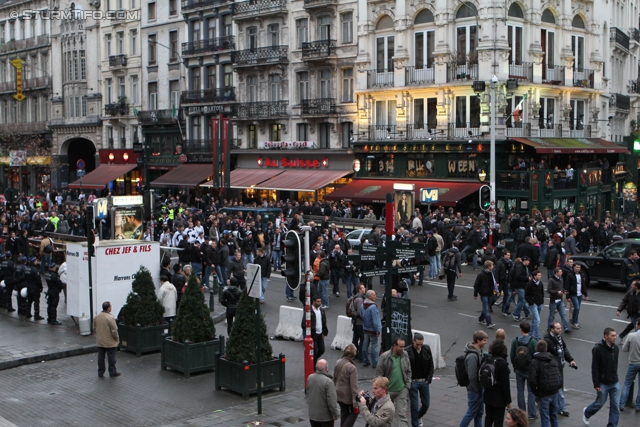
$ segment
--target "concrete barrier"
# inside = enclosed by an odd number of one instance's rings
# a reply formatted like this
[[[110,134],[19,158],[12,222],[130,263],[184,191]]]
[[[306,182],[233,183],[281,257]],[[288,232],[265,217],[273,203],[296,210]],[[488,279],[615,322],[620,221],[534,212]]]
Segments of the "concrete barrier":
[[[279,321],[274,336],[277,338],[287,339],[295,341],[303,341],[303,336],[301,327],[301,323],[303,315],[303,309],[299,308],[286,306],[280,306]]]
[[[342,351],[348,344],[352,343],[353,334],[352,329],[351,318],[346,316],[340,315],[337,320],[336,335],[332,342],[331,347],[333,349]]]
[[[426,344],[430,347],[434,361],[434,365],[435,369],[441,369],[446,367],[446,362],[443,358],[441,349],[440,336],[439,334],[431,333],[414,329],[413,328],[412,333],[419,333],[424,336],[424,344]],[[407,346],[411,344],[408,342]]]

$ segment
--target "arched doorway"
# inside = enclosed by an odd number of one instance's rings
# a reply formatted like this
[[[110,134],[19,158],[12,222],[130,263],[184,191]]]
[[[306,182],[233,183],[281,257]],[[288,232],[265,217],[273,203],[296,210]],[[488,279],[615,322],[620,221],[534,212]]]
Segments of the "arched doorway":
[[[91,140],[84,138],[74,138],[64,142],[60,148],[59,163],[60,163],[59,170],[60,183],[59,187],[65,187],[70,183],[78,179],[77,172],[77,163],[80,159],[84,160],[86,173],[93,171],[96,167],[96,148],[94,144]]]

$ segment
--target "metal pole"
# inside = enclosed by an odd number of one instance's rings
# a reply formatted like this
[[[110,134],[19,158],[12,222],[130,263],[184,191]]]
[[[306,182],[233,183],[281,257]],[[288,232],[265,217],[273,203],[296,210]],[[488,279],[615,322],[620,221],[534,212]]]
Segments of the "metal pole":
[[[498,82],[498,78],[494,75],[491,81],[491,107],[490,140],[490,186],[491,202],[495,204],[496,196],[496,131],[495,127],[496,115],[496,83]]]
[[[256,359],[257,365],[257,413],[262,415],[262,395],[261,360],[261,342],[260,313],[260,303],[259,298],[255,298],[256,313],[255,317],[255,321],[257,345],[257,355]]]
[[[313,341],[311,337],[311,323],[310,312],[311,308],[310,295],[311,280],[312,274],[310,266],[310,252],[309,243],[311,227],[309,226],[303,226],[302,229],[305,234],[304,240],[302,243],[304,247],[305,295],[305,327],[304,350],[304,354],[303,358],[304,364],[304,382],[305,394],[307,389],[307,380],[310,375],[313,374],[315,368],[313,363],[314,357],[314,348]]]
[[[386,302],[385,311],[384,340],[382,350],[385,351],[391,348],[391,335],[389,326],[391,321],[392,276],[390,270],[394,258],[387,252],[385,269],[386,267],[389,271],[385,276],[385,295],[384,297]],[[395,219],[395,205],[392,194],[388,193],[386,196],[385,213],[386,239],[390,242],[394,234],[394,228],[393,224]],[[389,251],[389,247],[387,245],[387,251]]]
[[[496,180],[496,164],[495,166],[496,158],[495,152],[496,146],[495,135],[496,105],[496,87],[497,77],[494,75],[491,82],[491,107],[490,140],[490,187],[491,201],[495,202]]]
[[[93,304],[92,287],[93,283],[92,278],[92,260],[91,251],[89,247],[94,245],[88,244],[87,250],[88,258],[88,275],[89,295],[90,325],[90,329],[93,333]],[[89,222],[87,222],[86,228],[87,234],[92,233],[92,230]]]

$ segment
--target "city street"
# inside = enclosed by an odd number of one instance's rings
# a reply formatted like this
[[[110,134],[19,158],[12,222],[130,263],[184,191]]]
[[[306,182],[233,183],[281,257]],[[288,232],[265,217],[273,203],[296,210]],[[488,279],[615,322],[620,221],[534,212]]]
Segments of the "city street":
[[[0,426],[47,426],[70,425],[93,426],[217,425],[238,426],[238,416],[261,418],[256,413],[256,396],[245,403],[240,396],[228,391],[214,392],[214,373],[196,374],[186,381],[180,373],[160,370],[160,354],[156,353],[137,358],[132,353],[120,352],[118,356],[118,368],[122,377],[97,379],[95,353],[38,363],[0,371],[0,400],[2,407]],[[428,426],[458,425],[466,407],[464,388],[456,386],[453,374],[453,362],[475,330],[483,327],[477,323],[481,302],[473,299],[472,286],[475,275],[470,267],[463,267],[463,276],[456,290],[457,302],[446,301],[446,283],[433,281],[412,288],[412,326],[417,329],[439,333],[447,368],[438,371],[432,387],[431,408],[424,420]],[[567,344],[579,367],[577,371],[565,369],[565,388],[570,417],[561,419],[561,425],[574,426],[582,425],[580,413],[585,405],[594,399],[590,373],[591,347],[601,338],[604,327],[611,326],[621,331],[625,325],[615,315],[615,309],[623,295],[622,291],[590,289],[591,301],[583,304],[580,322],[583,328],[567,337]],[[15,314],[1,313],[0,359],[6,357],[8,347],[32,349],[40,344],[52,347],[52,342],[60,341],[60,347],[68,344],[89,346],[95,344],[93,337],[80,337],[70,318],[63,319],[64,327],[54,328],[19,319]],[[298,414],[300,425],[306,425],[306,403],[301,392],[303,385],[302,344],[285,340],[272,340],[274,354],[283,353],[287,356],[287,389],[285,395],[276,391],[266,392],[263,397],[266,416],[277,401],[283,417],[273,425],[296,424],[293,412]],[[279,305],[288,304],[299,307],[298,300],[287,304],[284,292],[284,280],[275,274],[270,281],[265,304],[261,306],[270,335],[277,329]],[[342,353],[328,348],[334,336],[337,316],[344,315],[346,297],[343,284],[340,298],[332,297],[328,313],[329,333],[325,357],[333,364]],[[517,322],[502,316],[498,307],[493,322],[506,330],[509,342],[518,333]],[[640,415],[627,410],[621,417],[620,426],[637,426],[640,422]],[[358,366],[362,387],[369,389],[375,370]],[[593,418],[591,425],[601,426],[605,424],[608,407]],[[627,353],[620,353],[619,375],[623,378],[627,365]],[[221,322],[216,325],[218,334],[226,334],[226,326]],[[542,324],[546,325],[548,310],[546,306],[542,313]],[[230,416],[231,407],[239,407],[238,415]],[[515,381],[512,374],[512,394],[515,401]],[[376,278],[374,282],[377,290],[382,290]],[[494,331],[488,329],[491,339]],[[291,417],[284,421],[288,412]]]

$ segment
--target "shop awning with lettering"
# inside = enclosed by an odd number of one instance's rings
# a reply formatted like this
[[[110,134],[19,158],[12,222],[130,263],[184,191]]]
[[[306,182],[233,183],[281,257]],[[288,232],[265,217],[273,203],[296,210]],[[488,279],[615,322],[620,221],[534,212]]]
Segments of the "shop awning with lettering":
[[[375,180],[359,179],[354,180],[350,183],[325,196],[325,200],[336,200],[349,201],[363,203],[386,203],[386,193],[394,193],[394,184],[413,184],[416,204],[420,204],[420,189],[438,189],[438,201],[431,203],[438,206],[454,206],[462,199],[478,191],[483,184],[478,182],[456,182],[434,181],[406,180]]]
[[[243,189],[251,188],[284,172],[284,169],[275,169],[265,168],[261,169],[253,168],[237,168],[230,172],[230,188]],[[202,184],[202,187],[213,187],[213,182],[209,182]]]
[[[628,153],[627,148],[612,142],[607,141],[601,138],[535,138],[531,137],[527,138],[522,138],[518,137],[511,140],[531,146],[540,154],[601,154]]]
[[[191,187],[195,187],[213,175],[213,166],[210,164],[183,164],[168,172],[151,182],[151,187],[176,187],[180,188]]]
[[[318,190],[339,179],[352,173],[352,170],[302,170],[293,169],[286,170],[282,173],[253,187],[254,189],[291,191],[301,191],[310,192]]]
[[[137,167],[137,164],[114,165],[110,164],[103,164],[85,176],[69,184],[69,188],[81,189],[91,189],[100,190],[106,187],[109,183],[126,174]]]

